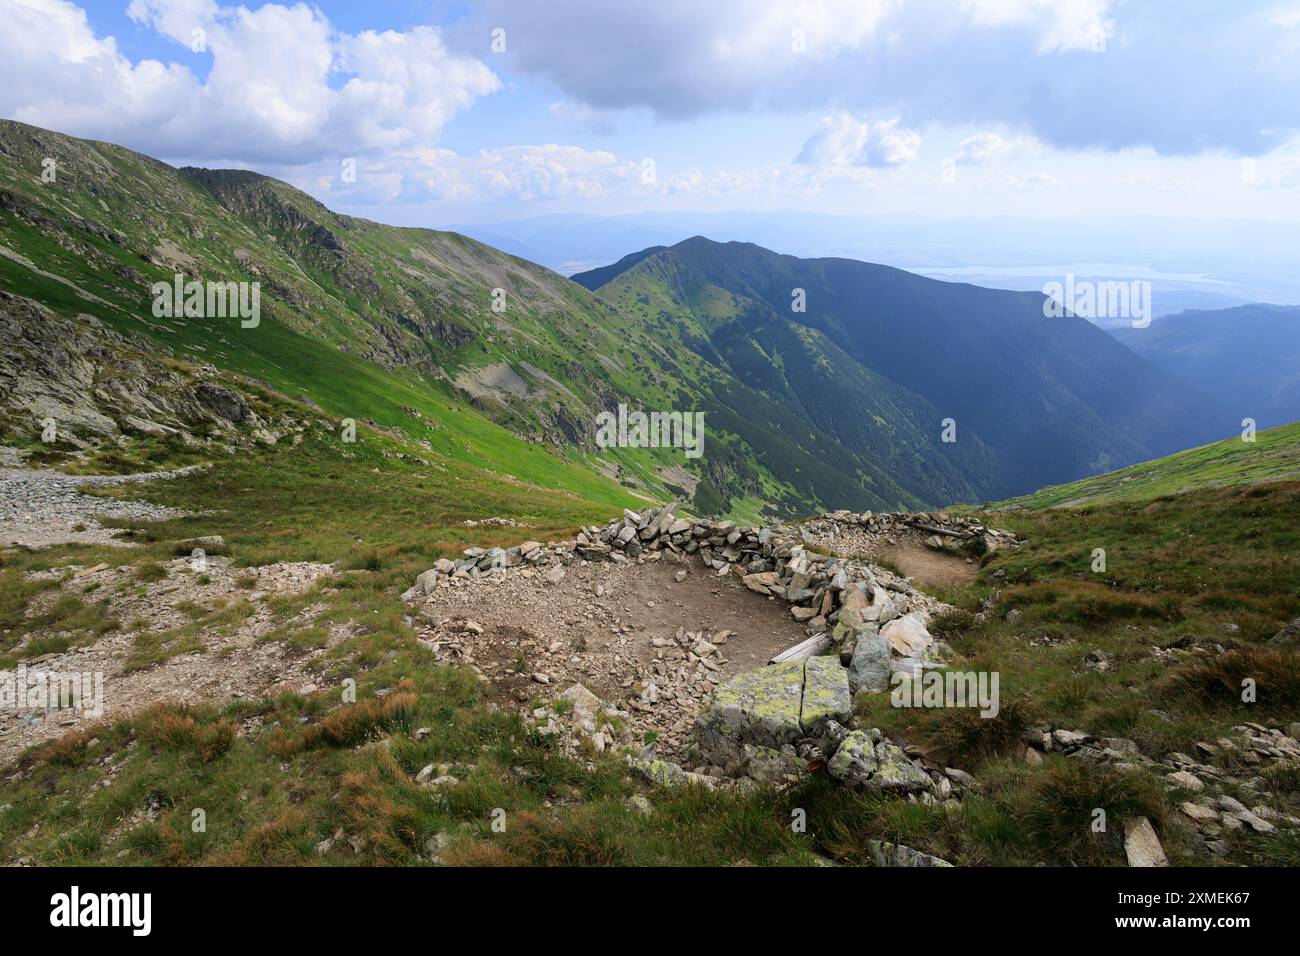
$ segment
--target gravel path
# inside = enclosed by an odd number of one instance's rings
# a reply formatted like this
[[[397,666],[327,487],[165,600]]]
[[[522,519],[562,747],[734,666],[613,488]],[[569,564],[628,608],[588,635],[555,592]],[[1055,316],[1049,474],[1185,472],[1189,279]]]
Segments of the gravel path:
[[[253,568],[234,568],[229,558],[215,557],[202,575],[194,572],[187,557],[166,562],[167,578],[146,584],[132,579],[133,566],[87,568],[38,600],[38,609],[69,593],[82,598],[110,596],[109,612],[123,625],[91,643],[23,660],[29,674],[36,672],[54,676],[101,675],[103,714],[88,714],[76,709],[0,709],[0,768],[4,768],[26,748],[103,719],[115,720],[162,701],[196,704],[253,699],[281,690],[313,689],[315,662],[324,649],[304,655],[283,642],[263,639],[283,623],[273,615],[270,598],[303,592],[333,570],[329,565],[312,562],[282,563]],[[183,608],[197,604],[208,608],[247,601],[249,614],[229,631],[216,626],[200,635],[202,650],[177,656],[144,670],[126,670],[139,634],[167,632],[193,619]],[[329,624],[329,647],[351,635],[351,624]],[[321,607],[316,605],[291,620],[307,627]],[[44,630],[31,630],[27,640],[52,636]],[[252,577],[253,588],[242,586],[241,579]],[[126,581],[134,586],[124,590],[117,586]]]
[[[82,487],[105,487],[139,483],[175,477],[193,471],[200,465],[175,470],[120,476],[72,476],[48,469],[0,468],[0,546],[21,545],[34,548],[63,543],[124,544],[112,537],[112,530],[101,527],[97,518],[150,521],[182,516],[186,512],[144,502],[89,496],[78,491]],[[83,525],[85,530],[73,530]]]

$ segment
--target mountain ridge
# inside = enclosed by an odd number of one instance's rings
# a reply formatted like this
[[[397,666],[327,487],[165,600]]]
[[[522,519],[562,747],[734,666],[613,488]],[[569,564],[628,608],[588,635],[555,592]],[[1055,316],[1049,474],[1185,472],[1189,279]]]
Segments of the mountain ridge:
[[[597,289],[629,312],[651,285],[657,261],[670,254],[679,260],[674,269],[692,271],[700,281],[763,304],[772,313],[822,335],[862,365],[926,401],[997,453],[1001,464],[1014,463],[1020,470],[984,490],[990,499],[1006,495],[1012,487],[1025,491],[1220,437],[1234,424],[1212,401],[1138,358],[1102,331],[1080,318],[1046,319],[1039,293],[1009,292],[933,280],[891,267],[836,258],[807,260],[770,252],[750,243],[716,243],[698,236],[649,256],[621,258],[618,271]],[[802,289],[807,312],[792,312],[793,294]],[[574,281],[594,281],[592,274],[579,274]]]
[[[0,122],[0,246],[0,289],[74,320],[92,313],[132,343],[170,358],[214,366],[308,399],[338,418],[365,419],[402,433],[423,453],[461,458],[485,469],[608,496],[620,485],[643,498],[688,498],[700,511],[756,518],[763,510],[790,514],[838,504],[866,508],[917,507],[966,490],[900,485],[886,470],[809,422],[799,409],[771,400],[674,340],[550,271],[457,234],[385,225],[338,214],[286,183],[246,170],[179,169],[111,144],[94,143],[10,121]],[[650,409],[702,410],[708,417],[710,452],[698,466],[667,449],[598,449],[593,443],[596,415],[623,402]],[[149,288],[180,273],[189,279],[257,282],[261,288],[261,324],[250,330],[193,319],[152,316]],[[107,403],[114,441],[123,436],[123,408]],[[33,408],[1,408],[12,430]],[[40,179],[46,158],[58,169],[52,182]],[[493,308],[498,289],[506,308]]]

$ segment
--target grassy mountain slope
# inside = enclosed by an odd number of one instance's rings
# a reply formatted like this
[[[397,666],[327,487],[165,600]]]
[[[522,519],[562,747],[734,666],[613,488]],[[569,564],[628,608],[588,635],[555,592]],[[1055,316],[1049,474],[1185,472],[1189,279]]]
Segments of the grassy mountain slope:
[[[916,490],[920,500],[935,502],[982,496],[986,490],[1000,486],[998,461],[978,438],[946,445],[941,441],[940,414],[932,404],[857,361],[824,334],[774,311],[766,303],[731,291],[715,283],[674,248],[645,255],[601,287],[600,293],[625,313],[639,315],[647,325],[725,369],[795,415],[805,418],[906,487]]]
[[[1300,307],[1249,305],[1213,311],[1187,311],[1159,319],[1144,329],[1122,328],[1111,332],[1122,344],[1164,371],[1216,395],[1239,418],[1253,417],[1259,427],[1266,428],[1300,419]]]
[[[626,498],[611,478],[645,497],[685,497],[697,511],[753,518],[765,510],[789,513],[828,507],[906,508],[972,496],[954,469],[928,462],[914,439],[915,421],[934,417],[884,380],[848,366],[827,341],[809,341],[806,332],[771,322],[796,372],[787,383],[746,382],[762,364],[685,348],[675,331],[637,311],[623,311],[552,272],[456,234],[386,226],[334,213],[295,188],[252,172],[174,168],[119,147],[85,141],[5,121],[0,134],[0,289],[75,321],[91,315],[139,350],[197,366],[210,365],[313,403],[333,417],[368,421],[406,436],[419,453],[467,463],[492,473],[605,501]],[[597,449],[596,415],[623,402],[633,408],[705,412],[706,455],[692,462],[675,449]],[[262,320],[253,329],[235,319],[154,317],[151,285],[180,273],[188,279],[260,283]],[[843,413],[853,398],[868,393],[874,445],[853,434],[862,427]],[[829,364],[837,367],[819,396],[797,396],[803,383]],[[58,171],[51,182],[42,178],[48,159]],[[16,420],[32,415],[29,409],[10,409]],[[837,383],[856,378],[847,394]]]
[[[401,432],[424,451],[524,481],[608,501],[627,498],[604,473],[650,497],[693,496],[696,509],[751,517],[769,506],[788,511],[835,505],[890,507],[922,500],[872,463],[859,461],[834,439],[687,350],[676,350],[639,323],[554,273],[456,234],[396,228],[336,214],[288,185],[247,171],[179,170],[113,145],[84,141],[9,121],[0,126],[0,288],[71,319],[92,315],[142,350],[185,362],[221,368],[317,404],[331,416],[364,419]],[[594,443],[597,414],[622,402],[644,409],[706,412],[706,456],[691,463],[676,449],[598,449]],[[188,279],[259,282],[261,290],[261,324],[245,329],[234,319],[156,318],[150,287],[180,272]],[[53,182],[41,179],[47,158],[57,164]],[[504,291],[504,311],[492,308],[497,289]]]
[[[1143,501],[1202,489],[1297,479],[1300,474],[1300,422],[1255,433],[1255,441],[1249,442],[1238,436],[1080,481],[1043,488],[1031,494],[1006,500],[990,507],[1032,509]]]
[[[672,247],[673,253],[712,285],[768,306],[772,311],[820,333],[862,365],[931,403],[942,416],[957,418],[959,437],[977,438],[994,451],[1006,468],[1005,479],[986,488],[991,497],[1022,491],[1207,441],[1233,425],[1231,417],[1196,390],[1147,364],[1090,323],[1077,318],[1045,319],[1041,296],[936,281],[888,267],[841,259],[797,259],[745,243],[717,243],[697,236]],[[657,256],[636,263],[625,257],[623,275],[645,271]],[[806,313],[790,311],[795,289],[806,292]]]

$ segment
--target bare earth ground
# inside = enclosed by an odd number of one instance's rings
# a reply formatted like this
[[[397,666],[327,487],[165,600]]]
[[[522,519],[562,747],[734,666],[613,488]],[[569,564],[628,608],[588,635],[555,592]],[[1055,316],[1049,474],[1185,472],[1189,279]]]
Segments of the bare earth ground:
[[[940,586],[959,587],[974,581],[978,573],[978,564],[970,559],[939,552],[912,541],[904,541],[894,546],[887,545],[870,549],[870,553],[851,556],[874,562],[882,562],[896,568],[921,588]]]
[[[925,534],[913,531],[889,536],[870,533],[859,527],[837,523],[829,527],[824,523],[818,523],[814,532],[807,527],[801,529],[801,537],[810,547],[838,556],[858,559],[895,567],[922,589],[935,586],[959,587],[972,582],[978,574],[978,565],[973,559],[935,550],[924,544]]]
[[[512,706],[549,702],[570,685],[580,683],[623,713],[637,739],[655,739],[662,755],[679,759],[687,754],[697,715],[726,676],[762,667],[775,654],[807,638],[784,602],[749,592],[734,574],[718,575],[698,562],[664,552],[664,559],[635,564],[573,562],[555,584],[534,568],[520,567],[469,580],[449,580],[411,608],[417,633],[439,661],[473,664],[489,682],[487,693]],[[324,564],[277,564],[236,572],[225,558],[211,558],[203,575],[182,557],[166,563],[167,578],[152,582],[137,581],[134,568],[74,568],[60,586],[40,594],[27,614],[34,618],[66,593],[90,603],[108,601],[104,612],[121,626],[92,642],[24,661],[29,669],[56,674],[99,673],[104,683],[103,717],[119,717],[159,701],[220,703],[296,686],[313,689],[312,661],[322,648],[308,652],[262,637],[286,622],[273,620],[267,598],[304,591],[333,568]],[[87,479],[45,470],[0,467],[5,506],[0,511],[0,543],[18,541],[33,547],[63,541],[111,541],[94,520],[96,515],[146,519],[166,516],[152,504],[81,495],[78,485],[147,480],[164,475]],[[975,566],[912,541],[859,540],[852,528],[824,544],[831,553],[887,561],[924,583],[963,583],[975,575]],[[0,766],[34,744],[62,734],[89,719],[69,710],[0,713]],[[223,611],[220,626],[190,626],[190,634],[173,636],[205,611]],[[147,660],[150,640],[166,634],[161,663]],[[349,635],[345,626],[331,625],[326,649]],[[306,628],[317,611],[310,607],[289,623]],[[33,628],[23,642],[61,636]],[[40,575],[61,579],[64,569]]]
[[[65,592],[81,595],[88,601],[109,598],[110,612],[121,620],[123,626],[92,643],[23,661],[28,670],[54,674],[95,673],[103,674],[103,718],[118,718],[160,701],[195,703],[259,697],[274,686],[305,686],[311,683],[310,655],[296,655],[284,641],[259,642],[274,626],[267,598],[306,590],[317,578],[332,572],[330,565],[301,562],[269,565],[253,569],[233,569],[227,559],[210,558],[204,576],[194,572],[187,557],[166,563],[168,578],[146,584],[132,579],[132,567],[89,569],[57,588],[41,594],[30,611],[35,615]],[[147,669],[125,671],[139,633],[166,632],[192,620],[179,606],[186,602],[212,609],[225,604],[238,608],[229,627],[203,628],[196,638],[203,649],[179,655]],[[61,735],[97,718],[58,708],[50,711],[0,712],[0,766],[4,766],[30,745]],[[346,637],[342,628],[332,629],[327,647]],[[311,607],[299,617],[304,626],[312,615]],[[26,640],[49,636],[38,631],[27,636]]]
[[[633,711],[637,730],[655,732],[662,755],[679,755],[686,745],[696,716],[716,683],[726,676],[763,666],[774,654],[805,639],[806,634],[784,603],[749,592],[733,573],[720,577],[695,561],[685,564],[664,560],[642,565],[582,562],[570,565],[559,584],[552,584],[530,569],[517,569],[492,578],[438,590],[420,601],[417,628],[426,641],[437,645],[439,656],[475,664],[492,683],[495,695],[518,704],[535,698],[545,701],[574,683],[581,683],[598,696]],[[698,641],[721,636],[721,644],[700,646]],[[680,584],[674,578],[682,569],[688,573]],[[656,685],[647,699],[646,684]]]

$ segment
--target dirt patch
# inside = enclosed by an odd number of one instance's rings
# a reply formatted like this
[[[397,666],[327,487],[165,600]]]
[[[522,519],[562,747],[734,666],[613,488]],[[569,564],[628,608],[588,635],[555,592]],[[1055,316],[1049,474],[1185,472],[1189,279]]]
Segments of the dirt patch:
[[[870,530],[850,521],[842,521],[827,516],[800,524],[800,538],[811,548],[832,555],[886,565],[895,568],[921,589],[934,586],[959,587],[971,583],[978,575],[979,565],[975,559],[946,550],[936,550],[925,543],[931,533],[895,525],[888,534]]]
[[[876,547],[873,554],[861,555],[868,560],[885,563],[894,567],[922,588],[941,587],[962,587],[974,581],[978,573],[978,564],[972,559],[937,551],[926,546],[909,542],[903,542],[897,545],[885,545]]]
[[[549,583],[541,573],[527,569],[438,589],[419,605],[418,631],[442,656],[476,665],[492,685],[495,696],[513,703],[549,698],[574,683],[582,683],[604,700],[623,702],[634,715],[639,730],[656,733],[662,753],[677,754],[687,745],[694,719],[717,684],[732,674],[761,667],[777,652],[805,639],[804,626],[793,619],[785,602],[752,594],[733,573],[720,576],[697,563],[662,560],[646,564],[580,563],[569,566],[559,584]]]

